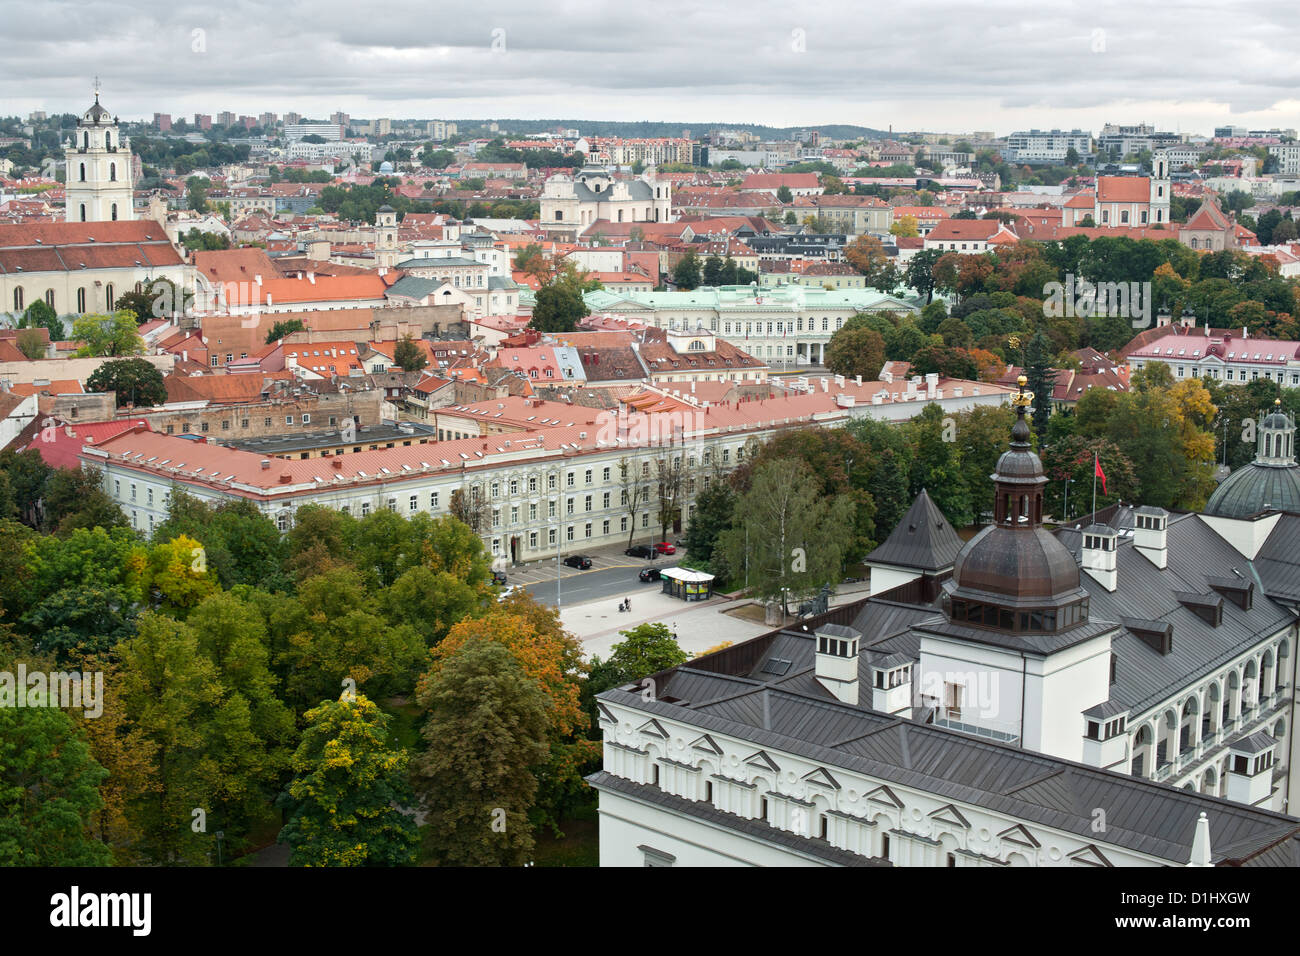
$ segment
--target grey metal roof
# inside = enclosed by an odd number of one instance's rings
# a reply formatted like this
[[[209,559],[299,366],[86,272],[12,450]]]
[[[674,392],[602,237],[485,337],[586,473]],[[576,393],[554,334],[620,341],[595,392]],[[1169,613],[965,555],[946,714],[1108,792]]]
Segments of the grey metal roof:
[[[846,769],[883,782],[904,785],[1018,819],[1073,833],[1088,842],[1094,842],[1092,807],[1107,808],[1106,842],[1179,864],[1186,864],[1200,811],[1208,812],[1214,861],[1234,860],[1300,831],[1300,819],[972,737],[932,725],[921,725],[845,704],[769,687],[701,706],[686,707],[661,700],[644,701],[638,692],[616,689],[600,694],[600,699],[685,722],[703,732],[723,734],[765,749],[794,753],[825,767]],[[692,814],[710,810],[693,802],[684,802]]]
[[[889,861],[878,858],[871,858],[834,847],[822,840],[803,837],[791,832],[774,827],[762,820],[757,820],[722,811],[703,801],[694,801],[668,793],[656,787],[637,783],[599,770],[585,779],[596,789],[609,791],[689,815],[763,841],[841,866],[893,866]]]
[[[885,564],[928,571],[940,571],[951,567],[963,543],[943,514],[926,491],[922,489],[902,519],[885,541],[867,556],[865,562]]]
[[[1262,752],[1276,746],[1277,740],[1263,731],[1257,731],[1247,736],[1241,737],[1234,741],[1230,741],[1228,745],[1229,749],[1249,754],[1254,754]]]
[[[1300,545],[1300,515],[1282,515],[1256,556],[1253,565],[1265,594],[1272,598],[1293,603],[1300,603]]]
[[[1085,573],[1080,581],[1090,596],[1090,617],[1094,620],[1122,621],[1126,618],[1172,625],[1172,650],[1163,655],[1125,626],[1111,640],[1112,651],[1116,656],[1116,680],[1111,686],[1111,699],[1136,715],[1170,697],[1229,660],[1287,626],[1293,619],[1286,609],[1266,597],[1255,601],[1248,612],[1230,601],[1222,601],[1222,619],[1217,627],[1208,623],[1193,610],[1190,602],[1220,599],[1207,583],[1207,578],[1231,575],[1234,567],[1244,575],[1250,573],[1250,564],[1196,513],[1171,517],[1167,532],[1167,568],[1161,569],[1135,547],[1131,538],[1121,537],[1116,552],[1118,589],[1111,593]],[[1080,533],[1065,529],[1057,535],[1077,556]]]
[[[416,298],[423,298],[435,292],[443,283],[439,281],[410,275],[404,276],[387,289],[386,295]]]

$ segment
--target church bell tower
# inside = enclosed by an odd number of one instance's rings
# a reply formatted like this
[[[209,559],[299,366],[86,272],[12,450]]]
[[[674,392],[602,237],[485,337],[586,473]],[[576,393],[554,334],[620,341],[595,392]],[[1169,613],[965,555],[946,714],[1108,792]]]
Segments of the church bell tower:
[[[94,104],[79,118],[72,142],[65,144],[66,194],[65,220],[69,222],[133,221],[132,159],[128,140],[120,134],[117,119],[100,105],[97,79]]]

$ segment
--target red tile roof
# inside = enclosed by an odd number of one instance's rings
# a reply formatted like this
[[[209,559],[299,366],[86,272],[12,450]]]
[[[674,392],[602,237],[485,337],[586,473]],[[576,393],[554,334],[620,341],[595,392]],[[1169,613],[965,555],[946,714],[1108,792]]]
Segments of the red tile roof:
[[[1150,178],[1144,177],[1107,176],[1098,176],[1097,192],[1099,201],[1103,203],[1149,203],[1151,196]]]

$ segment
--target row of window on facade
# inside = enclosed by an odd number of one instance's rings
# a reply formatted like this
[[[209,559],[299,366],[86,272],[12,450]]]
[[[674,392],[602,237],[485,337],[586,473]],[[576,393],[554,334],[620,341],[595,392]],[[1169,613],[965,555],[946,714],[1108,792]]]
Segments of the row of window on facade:
[[[26,307],[26,292],[23,287],[19,286],[13,289],[13,307],[15,312],[22,312]],[[105,286],[104,307],[106,311],[113,311],[116,300],[115,287],[112,283]],[[76,312],[83,313],[87,311],[87,304],[88,298],[86,289],[76,289]],[[47,289],[42,296],[46,304],[57,311],[54,289]],[[136,292],[141,291],[142,284],[136,283]]]
[[[1262,376],[1266,379],[1273,379],[1280,383],[1285,383],[1288,373],[1285,369],[1239,369],[1225,368],[1223,372],[1223,380],[1245,382],[1258,379]],[[1202,369],[1198,366],[1191,366],[1191,377],[1205,377],[1219,379],[1219,368],[1213,367]],[[1290,385],[1300,385],[1300,371],[1290,371]],[[1181,378],[1187,377],[1187,368],[1184,364],[1175,367],[1176,377]],[[1143,363],[1138,363],[1137,368],[1142,368]]]

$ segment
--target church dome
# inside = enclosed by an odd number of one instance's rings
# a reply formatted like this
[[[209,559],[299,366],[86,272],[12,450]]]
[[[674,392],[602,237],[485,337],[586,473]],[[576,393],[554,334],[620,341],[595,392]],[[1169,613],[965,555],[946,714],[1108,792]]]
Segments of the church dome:
[[[995,630],[1053,632],[1086,622],[1086,593],[1080,586],[1080,570],[1072,552],[1042,525],[1043,489],[1047,482],[1039,457],[1032,450],[1026,414],[1032,394],[1025,392],[1022,376],[1020,393],[1011,399],[1018,415],[1009,450],[1000,457],[993,479],[995,487],[994,522],[964,546],[955,560],[951,584],[947,588],[950,620]]]
[[[1287,511],[1300,513],[1300,468],[1293,464],[1288,467],[1264,465],[1256,461],[1242,467],[1228,476],[1212,495],[1204,511],[1208,515],[1235,518],[1243,518],[1268,511]]]
[[[1256,457],[1251,463],[1229,474],[1210,497],[1204,513],[1208,515],[1232,518],[1243,518],[1269,511],[1300,512],[1300,467],[1296,463],[1294,442],[1295,424],[1293,419],[1280,409],[1280,399],[1275,402],[1273,412],[1259,420]]]
[[[1027,529],[995,525],[987,528],[970,541],[956,559],[953,576],[958,588],[1014,598],[1044,599],[1079,588],[1080,573],[1073,555],[1055,536],[1043,528]]]

